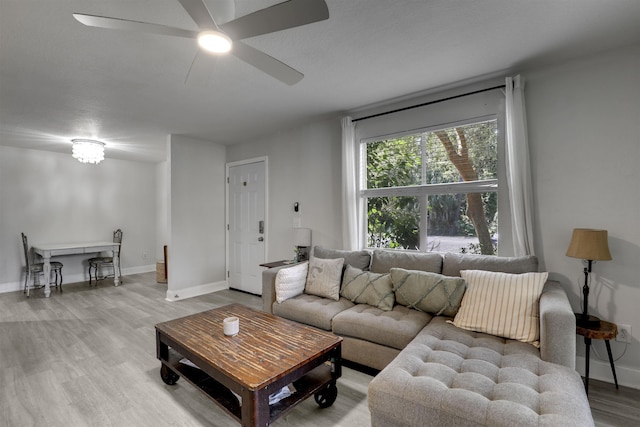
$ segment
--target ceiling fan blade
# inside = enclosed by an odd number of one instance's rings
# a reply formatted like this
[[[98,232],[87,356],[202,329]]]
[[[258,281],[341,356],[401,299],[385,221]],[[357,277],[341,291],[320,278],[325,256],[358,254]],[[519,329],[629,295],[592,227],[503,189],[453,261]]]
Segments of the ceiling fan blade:
[[[241,42],[234,42],[233,47],[232,54],[251,65],[288,85],[293,85],[299,82],[305,75],[265,53]]]
[[[198,49],[185,80],[185,84],[192,86],[206,86],[212,79],[218,60],[218,56],[209,54],[199,49]]]
[[[178,0],[183,7],[191,17],[195,23],[196,23],[200,30],[208,29],[213,30],[217,29],[218,27],[206,5],[202,0]]]
[[[73,17],[81,23],[87,26],[110,29],[130,31],[173,36],[189,38],[197,38],[197,32],[156,24],[116,18],[74,13]]]
[[[233,41],[279,31],[324,20],[329,18],[329,12],[325,0],[289,0],[255,12],[244,16],[219,26]]]

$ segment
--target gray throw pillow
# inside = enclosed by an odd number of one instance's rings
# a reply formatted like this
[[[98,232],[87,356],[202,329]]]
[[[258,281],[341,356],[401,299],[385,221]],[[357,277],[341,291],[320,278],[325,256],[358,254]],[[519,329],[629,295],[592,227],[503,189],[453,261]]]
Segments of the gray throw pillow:
[[[367,304],[378,308],[384,311],[389,311],[393,309],[394,301],[393,285],[389,274],[377,274],[366,271],[347,265],[344,274],[342,284],[341,295],[353,302],[359,304]]]
[[[449,277],[434,273],[396,268],[391,268],[390,273],[397,303],[412,308],[435,315],[455,316],[458,311],[466,289],[466,282],[461,277]]]

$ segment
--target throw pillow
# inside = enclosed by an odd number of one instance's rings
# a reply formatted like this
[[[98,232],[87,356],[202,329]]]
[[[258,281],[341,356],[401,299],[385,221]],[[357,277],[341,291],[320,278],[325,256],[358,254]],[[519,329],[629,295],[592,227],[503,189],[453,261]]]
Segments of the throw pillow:
[[[486,333],[529,343],[539,347],[539,299],[544,285],[548,277],[548,273],[534,273],[514,274],[493,272],[478,270],[464,270],[460,273],[467,283],[467,290],[464,296],[459,310],[452,323],[456,326],[468,330]]]
[[[399,304],[435,315],[455,316],[460,306],[466,287],[464,279],[457,277],[448,277],[436,273],[396,268],[391,268],[390,273],[394,288],[396,300]]]
[[[384,311],[388,311],[392,310],[394,303],[394,296],[392,282],[389,274],[379,274],[366,271],[347,265],[343,278],[340,294],[351,301],[358,304],[367,304],[378,308]]]
[[[290,298],[294,297],[303,293],[305,287],[309,264],[308,262],[304,262],[304,263],[281,269],[276,273],[275,282],[275,288],[276,300],[279,304]]]
[[[324,259],[312,257],[309,263],[309,269],[304,292],[308,294],[315,295],[336,300],[339,300],[340,283],[344,261],[344,258],[332,259]]]

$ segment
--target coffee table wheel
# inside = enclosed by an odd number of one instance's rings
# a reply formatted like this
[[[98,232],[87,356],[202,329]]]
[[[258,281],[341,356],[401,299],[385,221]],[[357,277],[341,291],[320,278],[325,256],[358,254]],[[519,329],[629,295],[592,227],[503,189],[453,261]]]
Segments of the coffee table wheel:
[[[160,371],[160,375],[164,383],[168,385],[175,385],[178,380],[179,378],[180,377],[165,365],[163,364],[162,363]]]
[[[331,406],[335,401],[337,397],[338,392],[335,382],[330,383],[324,388],[318,391],[314,394],[314,398],[316,402],[320,408],[326,408]]]

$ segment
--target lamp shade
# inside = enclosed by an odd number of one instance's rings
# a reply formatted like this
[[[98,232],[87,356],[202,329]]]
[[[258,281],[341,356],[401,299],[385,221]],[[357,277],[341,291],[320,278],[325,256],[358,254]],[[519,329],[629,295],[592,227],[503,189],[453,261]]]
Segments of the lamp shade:
[[[307,247],[311,246],[311,230],[308,228],[294,228],[294,245],[296,246]]]
[[[572,238],[568,249],[566,253],[566,256],[587,260],[612,260],[608,245],[608,234],[607,230],[603,230],[576,228],[573,232]]]

